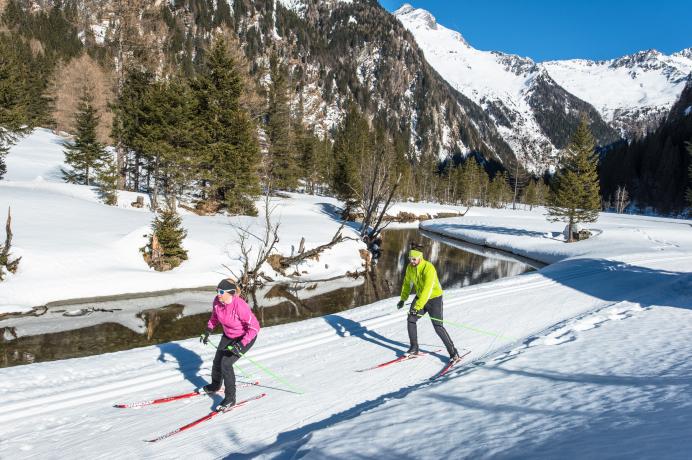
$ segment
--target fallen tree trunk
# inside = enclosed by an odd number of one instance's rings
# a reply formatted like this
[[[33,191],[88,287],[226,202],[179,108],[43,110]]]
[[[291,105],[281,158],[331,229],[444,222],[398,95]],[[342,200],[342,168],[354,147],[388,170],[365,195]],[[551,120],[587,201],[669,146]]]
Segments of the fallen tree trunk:
[[[342,224],[332,238],[330,242],[316,247],[293,256],[287,257],[276,254],[271,257],[270,263],[275,270],[282,273],[292,265],[299,263],[304,260],[318,257],[320,253],[343,241],[351,239],[355,240],[355,238],[342,236],[342,232],[344,225]]]

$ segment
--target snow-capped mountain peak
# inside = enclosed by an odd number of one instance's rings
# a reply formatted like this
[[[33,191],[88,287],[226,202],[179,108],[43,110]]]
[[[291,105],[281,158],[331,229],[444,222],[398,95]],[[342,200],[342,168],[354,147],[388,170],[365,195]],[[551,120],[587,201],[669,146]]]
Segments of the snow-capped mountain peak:
[[[576,114],[585,112],[600,143],[612,142],[619,137],[631,137],[641,135],[657,125],[668,112],[684,87],[692,70],[692,48],[687,48],[668,56],[655,49],[644,50],[615,59],[598,61],[578,59],[537,63],[529,58],[493,51],[482,51],[474,48],[457,32],[440,25],[428,11],[406,4],[393,14],[414,36],[429,63],[457,90],[481,106],[494,120],[503,139],[509,144],[516,155],[524,160],[529,168],[542,169],[565,143],[565,138]]]
[[[429,12],[405,5],[393,14],[414,36],[428,61],[452,87],[482,107],[494,121],[499,133],[529,170],[542,171],[554,161],[559,149],[565,146],[567,140],[564,134],[548,125],[553,122],[569,126],[577,121],[579,111],[594,110],[566,92],[555,83],[546,70],[529,58],[495,51],[482,51],[474,48],[457,32],[438,24]]]
[[[425,29],[433,31],[439,31],[445,34],[451,39],[462,43],[468,46],[467,42],[459,32],[446,28],[438,24],[435,17],[428,11],[420,8],[416,8],[409,4],[405,4],[393,13],[410,31],[411,28],[420,29]]]
[[[672,54],[673,57],[692,59],[692,47],[689,47]]]

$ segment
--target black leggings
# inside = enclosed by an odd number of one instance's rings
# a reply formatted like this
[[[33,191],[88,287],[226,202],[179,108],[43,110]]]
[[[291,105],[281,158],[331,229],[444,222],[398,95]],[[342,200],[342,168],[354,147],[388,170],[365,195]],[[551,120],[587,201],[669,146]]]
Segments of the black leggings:
[[[418,347],[417,330],[417,320],[427,312],[430,316],[435,331],[444,344],[450,356],[455,354],[456,350],[451,338],[444,327],[442,322],[443,318],[443,306],[442,295],[433,299],[429,299],[424,308],[418,311],[417,315],[409,313],[407,321],[407,326],[409,338],[411,346]],[[416,297],[411,305],[415,305]]]
[[[221,388],[222,379],[224,384],[224,392],[226,396],[230,396],[235,399],[236,392],[235,381],[235,375],[233,365],[239,358],[228,350],[227,346],[236,339],[231,339],[224,334],[221,338],[216,354],[213,361],[212,372],[212,385],[217,388]],[[244,354],[252,347],[256,339],[256,337],[245,346],[240,345],[240,352]]]

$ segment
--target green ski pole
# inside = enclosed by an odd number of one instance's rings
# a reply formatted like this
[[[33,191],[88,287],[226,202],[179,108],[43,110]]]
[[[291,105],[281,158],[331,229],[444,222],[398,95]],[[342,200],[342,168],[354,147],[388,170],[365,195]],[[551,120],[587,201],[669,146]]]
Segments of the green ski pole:
[[[261,370],[277,380],[293,390],[295,392],[299,394],[304,394],[303,391],[295,387],[289,383],[287,381],[256,361],[248,357],[244,354],[238,349],[236,350],[238,354],[243,358],[247,359],[249,361]],[[232,352],[234,348],[230,345],[226,348]]]
[[[510,341],[515,341],[515,338],[507,337],[493,332],[487,331],[470,326],[464,324],[452,322],[452,321],[440,319],[430,316],[431,320],[438,321],[451,326],[459,328],[473,331],[477,333],[494,337]],[[428,314],[421,315],[416,313],[417,317],[421,318]]]

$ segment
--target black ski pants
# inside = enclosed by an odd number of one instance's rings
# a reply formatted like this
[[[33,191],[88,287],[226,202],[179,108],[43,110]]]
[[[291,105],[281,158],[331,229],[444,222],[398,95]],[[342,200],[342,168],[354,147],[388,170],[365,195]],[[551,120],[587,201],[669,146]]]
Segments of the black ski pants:
[[[230,338],[223,333],[213,361],[212,372],[212,385],[216,388],[220,388],[222,380],[224,384],[224,392],[226,397],[230,396],[235,400],[236,393],[235,376],[233,364],[240,358],[227,349],[228,345],[237,340]],[[241,353],[245,354],[252,346],[256,339],[256,337],[245,346],[238,344]]]
[[[443,305],[442,296],[427,300],[425,307],[417,312],[412,308],[418,298],[415,297],[407,321],[407,326],[409,338],[411,346],[418,347],[417,328],[417,320],[427,312],[431,318],[432,324],[435,331],[444,344],[450,356],[453,356],[457,352],[452,340],[443,325]]]

